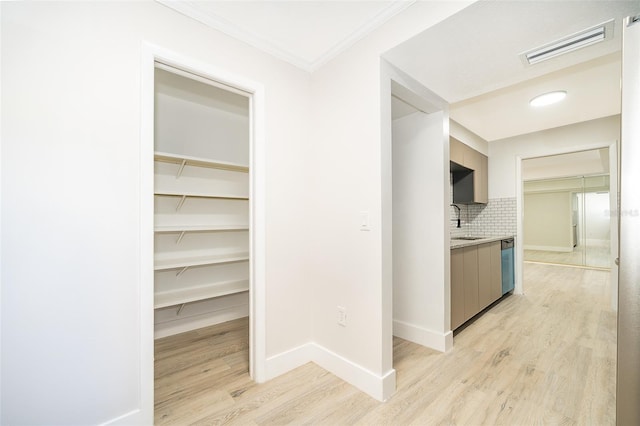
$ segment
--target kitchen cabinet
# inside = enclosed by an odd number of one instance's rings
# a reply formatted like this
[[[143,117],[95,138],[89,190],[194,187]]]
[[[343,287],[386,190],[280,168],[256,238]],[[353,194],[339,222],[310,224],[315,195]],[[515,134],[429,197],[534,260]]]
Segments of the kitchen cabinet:
[[[460,141],[450,136],[450,161],[455,163],[460,166],[473,171],[478,170],[481,166],[482,157],[487,157]]]
[[[478,262],[478,253],[477,246],[463,247],[463,266],[464,310],[464,317],[465,321],[474,316],[479,310],[479,293],[478,289],[479,285]]]
[[[460,165],[464,165],[465,163],[464,161],[465,151],[470,148],[466,145],[454,138],[450,138],[450,161],[454,162]]]
[[[463,281],[464,255],[464,248],[451,250],[451,297],[451,328],[452,330],[457,328],[465,322],[464,303],[464,285]]]
[[[453,193],[454,203],[463,204],[486,204],[488,201],[488,157],[473,149],[454,138],[450,138],[450,168],[453,175]]]
[[[495,242],[491,243],[477,245],[478,257],[478,288],[479,310],[484,309],[502,296],[501,287],[502,287],[501,276],[501,261],[500,242]]]
[[[493,301],[497,300],[503,296],[502,285],[502,257],[501,242],[496,242],[490,244],[491,260],[491,290],[490,288],[491,298]]]
[[[473,201],[474,203],[487,204],[488,202],[488,157],[478,152],[478,168],[474,170],[474,196]]]
[[[451,250],[451,329],[454,330],[476,315],[502,296],[501,261],[501,245],[500,240]]]
[[[490,244],[484,244],[477,246],[478,260],[478,306],[479,310],[486,308],[492,302],[491,295],[491,261]]]

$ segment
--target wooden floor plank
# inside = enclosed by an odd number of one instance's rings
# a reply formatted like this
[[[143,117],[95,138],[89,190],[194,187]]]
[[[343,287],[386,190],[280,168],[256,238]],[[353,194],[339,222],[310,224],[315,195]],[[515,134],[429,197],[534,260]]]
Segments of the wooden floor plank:
[[[264,384],[257,384],[248,377],[248,321],[244,319],[156,340],[156,425],[202,425],[225,424],[252,425],[411,425],[578,425],[615,425],[616,314],[611,307],[608,272],[539,264],[524,264],[525,295],[513,295],[504,298],[454,335],[454,348],[446,354],[394,337],[394,365],[397,375],[397,391],[386,403],[380,403],[311,362]]]

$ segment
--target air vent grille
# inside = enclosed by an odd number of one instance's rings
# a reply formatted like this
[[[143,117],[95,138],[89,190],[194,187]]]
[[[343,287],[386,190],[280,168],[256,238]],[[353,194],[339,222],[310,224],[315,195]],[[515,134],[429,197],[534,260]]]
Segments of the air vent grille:
[[[613,31],[614,19],[579,32],[545,45],[528,51],[521,54],[520,57],[526,65],[532,65],[558,56],[567,53],[613,38]]]

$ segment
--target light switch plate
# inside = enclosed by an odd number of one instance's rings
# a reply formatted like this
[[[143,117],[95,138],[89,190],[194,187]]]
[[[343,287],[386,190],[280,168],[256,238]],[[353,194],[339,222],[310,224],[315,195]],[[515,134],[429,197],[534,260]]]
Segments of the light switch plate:
[[[369,215],[369,211],[361,211],[360,214],[360,230],[363,231],[370,231],[369,221],[370,219]]]

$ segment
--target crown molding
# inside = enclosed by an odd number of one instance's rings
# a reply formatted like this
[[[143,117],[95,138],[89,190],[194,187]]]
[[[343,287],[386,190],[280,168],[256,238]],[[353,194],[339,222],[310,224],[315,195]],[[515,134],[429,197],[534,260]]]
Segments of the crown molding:
[[[377,14],[355,30],[348,36],[321,55],[316,60],[309,64],[310,71],[315,71],[363,38],[395,16],[414,4],[418,0],[409,0],[407,1],[399,0],[392,3],[383,9]]]
[[[307,72],[313,72],[334,58],[393,17],[406,9],[418,0],[411,0],[406,1],[400,0],[394,1],[361,26],[357,28],[349,35],[326,51],[311,62],[292,53],[277,43],[262,36],[255,32],[243,29],[232,22],[216,14],[205,13],[188,1],[164,0],[155,1],[171,9],[252,46]]]

